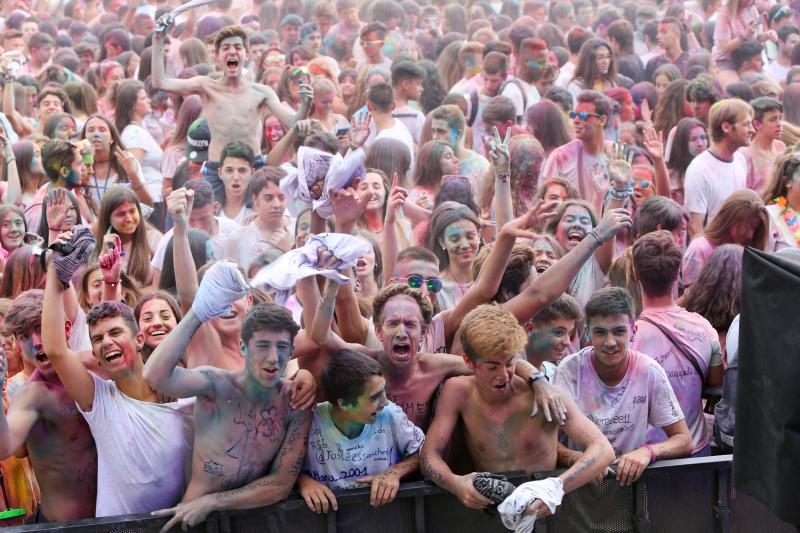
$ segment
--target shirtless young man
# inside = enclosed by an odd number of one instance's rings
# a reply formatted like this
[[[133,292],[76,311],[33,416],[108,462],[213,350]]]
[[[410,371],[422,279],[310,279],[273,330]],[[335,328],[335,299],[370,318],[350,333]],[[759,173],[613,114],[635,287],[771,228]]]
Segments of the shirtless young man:
[[[421,469],[433,482],[454,494],[469,508],[484,508],[492,502],[473,487],[474,474],[456,476],[442,458],[459,418],[464,422],[467,445],[471,458],[478,469],[489,472],[523,470],[529,473],[552,470],[556,467],[559,425],[545,420],[541,414],[530,419],[531,391],[522,379],[514,375],[514,365],[526,343],[525,332],[511,313],[496,305],[481,305],[467,315],[459,328],[465,352],[464,360],[476,375],[455,378],[446,382],[439,398],[436,414],[426,436],[420,459]],[[580,442],[585,452],[575,464],[560,476],[564,492],[570,492],[590,481],[614,460],[613,449],[597,427],[583,415],[570,397],[565,396],[569,417],[562,428],[571,439]],[[550,513],[541,501],[535,500],[527,510],[540,518]]]
[[[24,292],[17,297],[5,317],[5,328],[9,334],[14,336],[27,363],[35,367],[35,371],[14,396],[7,414],[0,410],[0,457],[7,458],[23,445],[27,446],[28,454],[41,490],[41,501],[35,514],[26,523],[75,520],[94,517],[97,486],[97,453],[89,427],[79,412],[74,401],[60,381],[42,346],[41,324],[43,291],[35,289]],[[3,354],[0,372],[0,388],[4,388],[8,364]],[[69,337],[69,326],[61,334]]]
[[[203,115],[207,120],[211,136],[208,159],[203,168],[203,174],[213,185],[217,199],[224,186],[219,177],[219,161],[223,148],[231,142],[244,141],[259,155],[265,107],[280,120],[286,130],[292,127],[295,121],[305,117],[312,98],[312,90],[307,86],[301,86],[301,107],[296,114],[282,105],[273,89],[267,86],[248,81],[243,75],[242,70],[248,59],[249,43],[246,31],[240,26],[227,26],[218,31],[214,40],[217,62],[222,78],[207,76],[196,76],[185,80],[168,77],[162,60],[164,42],[168,31],[173,21],[162,17],[158,22],[165,22],[163,31],[154,33],[152,56],[153,60],[152,82],[153,88],[184,95],[197,94],[203,99]]]
[[[231,304],[248,291],[243,278],[233,263],[220,261],[207,272],[197,293],[193,307],[150,357],[144,369],[145,380],[162,393],[181,398],[197,397],[194,415],[195,431],[191,478],[180,505],[154,513],[160,516],[174,515],[164,527],[163,532],[180,523],[186,528],[202,522],[210,512],[227,509],[247,509],[272,504],[287,497],[302,467],[312,417],[310,412],[293,407],[290,382],[281,377],[292,355],[294,337],[299,329],[288,310],[276,304],[268,303],[255,306],[247,313],[240,337],[246,366],[237,372],[208,367],[185,369],[176,367],[193,334],[209,318],[227,313]]]

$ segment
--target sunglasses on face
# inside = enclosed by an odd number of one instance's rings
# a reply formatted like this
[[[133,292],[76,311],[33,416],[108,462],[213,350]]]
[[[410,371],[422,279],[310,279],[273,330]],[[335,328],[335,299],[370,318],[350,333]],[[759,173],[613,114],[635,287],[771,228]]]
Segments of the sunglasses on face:
[[[572,111],[569,113],[570,119],[580,118],[580,120],[585,122],[589,120],[590,117],[595,117],[599,118],[601,115],[595,113],[591,113],[583,111],[580,112]]]
[[[406,278],[400,277],[393,278],[393,282],[407,283],[409,287],[416,289],[422,288],[423,283],[425,283],[429,292],[432,294],[438,293],[442,288],[442,279],[434,277],[426,279],[420,275],[414,274]]]
[[[646,190],[650,188],[652,184],[651,181],[647,180],[640,180],[636,182],[639,188],[643,190]]]

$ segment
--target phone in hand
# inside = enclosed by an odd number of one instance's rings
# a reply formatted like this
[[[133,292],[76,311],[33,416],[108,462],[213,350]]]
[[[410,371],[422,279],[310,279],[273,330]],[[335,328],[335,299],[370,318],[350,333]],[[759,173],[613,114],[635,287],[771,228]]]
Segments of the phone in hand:
[[[337,128],[335,136],[338,138],[343,136],[350,132],[350,126],[343,126],[338,128]]]

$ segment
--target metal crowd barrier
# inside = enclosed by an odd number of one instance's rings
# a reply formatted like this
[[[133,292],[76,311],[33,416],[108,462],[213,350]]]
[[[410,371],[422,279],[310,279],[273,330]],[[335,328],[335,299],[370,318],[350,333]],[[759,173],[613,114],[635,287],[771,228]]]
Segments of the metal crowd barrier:
[[[607,478],[599,487],[588,485],[566,496],[557,514],[536,522],[536,533],[572,533],[576,532],[641,533],[792,533],[798,530],[779,521],[759,503],[743,494],[736,494],[732,488],[732,455],[714,457],[660,461],[648,467],[640,480],[632,486],[621,488],[613,478]],[[301,498],[295,494],[285,501],[271,506],[253,510],[215,513],[203,524],[191,530],[198,533],[257,533],[268,532],[291,533],[501,533],[506,531],[498,516],[466,508],[453,496],[428,482],[411,482],[402,484],[395,501],[378,509],[369,507],[369,489],[356,489],[337,493],[339,511],[321,515],[309,511]],[[167,520],[146,515],[130,515],[62,523],[56,523],[8,528],[4,531],[30,532],[34,531],[82,533],[157,533]],[[516,485],[530,479],[523,473],[511,473],[509,477]],[[543,478],[554,473],[543,473],[532,477]]]

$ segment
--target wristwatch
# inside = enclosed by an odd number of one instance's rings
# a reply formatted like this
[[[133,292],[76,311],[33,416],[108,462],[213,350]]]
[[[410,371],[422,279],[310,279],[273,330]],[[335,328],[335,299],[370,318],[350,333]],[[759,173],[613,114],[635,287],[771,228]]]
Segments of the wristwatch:
[[[546,378],[544,377],[546,377],[544,373],[540,371],[532,375],[528,378],[528,385],[532,388],[536,382]]]

